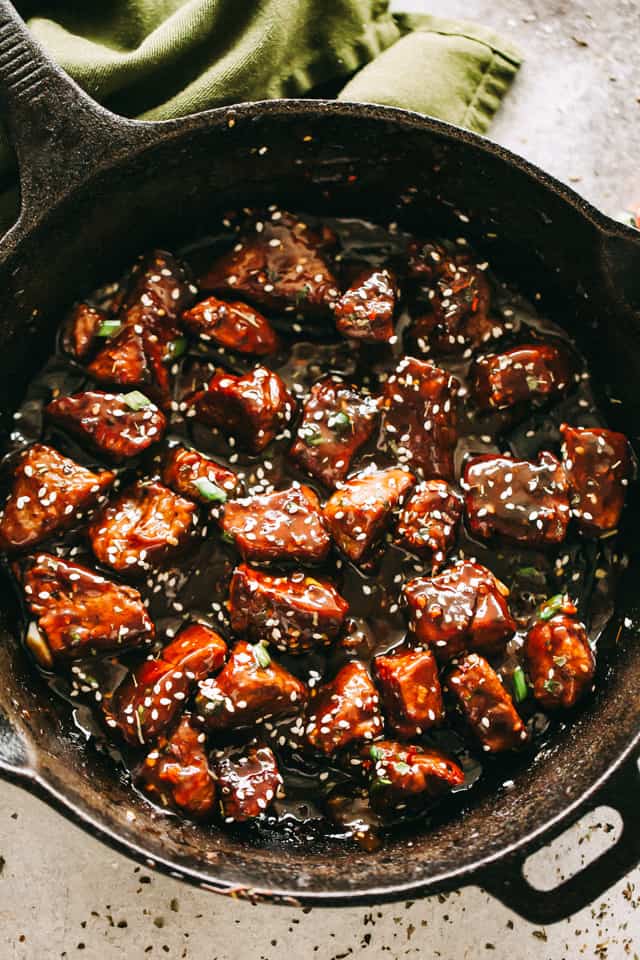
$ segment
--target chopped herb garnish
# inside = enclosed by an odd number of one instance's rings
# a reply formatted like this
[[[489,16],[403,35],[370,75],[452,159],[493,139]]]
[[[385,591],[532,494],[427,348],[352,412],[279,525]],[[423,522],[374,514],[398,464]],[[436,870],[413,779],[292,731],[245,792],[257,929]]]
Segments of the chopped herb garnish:
[[[561,668],[567,664],[568,660],[568,656],[553,656],[553,661],[555,665]]]
[[[548,692],[552,694],[556,694],[562,691],[562,684],[558,680],[552,679],[546,679],[543,683],[543,688]]]
[[[311,291],[311,287],[306,283],[301,289],[296,292],[296,304],[298,305],[307,300]]]
[[[168,342],[166,348],[165,361],[177,359],[184,354],[187,348],[187,338],[181,337]]]
[[[323,435],[317,426],[304,426],[299,431],[299,435],[306,445],[315,446],[322,444],[324,440]]]
[[[260,642],[253,645],[253,650],[255,659],[258,665],[259,666],[266,669],[271,665],[271,658],[267,649],[263,642]]]
[[[72,630],[69,635],[71,640],[72,645],[77,645],[82,641],[82,637],[78,630]]]
[[[370,749],[370,756],[374,761],[378,761],[383,759],[384,755],[382,749],[374,745]]]
[[[230,533],[224,530],[221,535],[223,541],[229,544],[234,544],[235,540],[234,536]]]
[[[352,422],[351,419],[347,413],[341,411],[335,414],[328,419],[328,426],[339,433],[346,431],[350,427]]]
[[[143,409],[151,405],[151,401],[141,392],[135,390],[122,395],[122,399],[129,408],[135,411]]]
[[[121,330],[122,326],[121,322],[117,320],[107,320],[102,322],[97,331],[97,336],[105,338],[113,336]]]
[[[386,778],[379,777],[372,781],[371,785],[371,789],[377,789],[386,786],[391,786],[392,781]]]
[[[547,600],[540,608],[537,615],[538,619],[547,621],[560,612],[565,602],[565,598],[563,594],[558,594]]]
[[[405,775],[411,772],[411,768],[407,762],[399,761],[394,764],[396,772],[401,775]]]
[[[518,666],[513,670],[512,681],[514,698],[517,703],[519,703],[527,699],[529,691],[528,685],[523,668]]]
[[[205,477],[201,477],[194,480],[194,485],[203,498],[212,502],[225,502],[227,499],[227,493],[220,487]]]

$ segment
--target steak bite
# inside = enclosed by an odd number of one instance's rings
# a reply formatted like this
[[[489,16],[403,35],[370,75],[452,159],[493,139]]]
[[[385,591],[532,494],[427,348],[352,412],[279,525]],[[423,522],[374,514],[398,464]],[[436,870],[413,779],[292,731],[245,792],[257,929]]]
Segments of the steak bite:
[[[102,705],[107,725],[118,730],[126,742],[133,746],[149,743],[168,731],[185,707],[185,701],[196,683],[223,667],[227,648],[223,639],[210,628],[202,624],[193,624],[185,629],[154,658],[145,660],[128,675],[111,696],[103,700]]]
[[[349,288],[339,299],[335,305],[334,311],[337,329],[343,336],[370,343],[390,342],[394,335],[393,317],[396,304],[397,290],[395,277],[387,269],[369,269],[359,274]]]
[[[476,650],[490,656],[500,653],[517,627],[509,611],[506,599],[509,590],[487,568],[477,563],[465,560],[457,563],[440,574],[429,578],[417,577],[407,582],[402,591],[409,609],[411,629],[420,643],[430,645],[439,661],[445,662],[465,650]]]
[[[205,742],[205,734],[193,725],[191,715],[184,714],[178,726],[168,739],[163,737],[142,762],[137,772],[136,782],[152,801],[162,806],[177,809],[188,817],[199,819],[211,816],[215,811],[216,789],[208,763]]]
[[[256,219],[241,233],[233,249],[214,262],[199,280],[202,289],[223,295],[239,295],[260,307],[272,311],[295,310],[305,314],[326,313],[339,294],[335,277],[325,258],[324,249],[335,240],[328,230],[312,228],[289,213],[275,211],[269,219]]]
[[[261,562],[276,560],[287,560],[303,562],[319,562],[327,556],[331,540],[325,528],[317,494],[308,487],[294,483],[291,487],[268,494],[235,500],[227,501],[220,523],[226,538],[231,540],[246,560]]]
[[[307,652],[315,647],[329,644],[341,631],[349,606],[332,585],[298,572],[289,577],[271,576],[243,564],[235,569],[230,583],[229,602],[231,625],[234,632],[254,640],[264,640],[290,654]]]
[[[398,507],[406,493],[415,482],[414,476],[406,470],[391,467],[384,469],[365,470],[346,481],[342,487],[333,494],[325,506],[324,515],[333,538],[344,554],[355,563],[361,562],[382,535],[391,518],[392,512]]]
[[[445,795],[452,789],[464,785],[464,773],[457,763],[438,751],[420,746],[405,744],[384,740],[363,749],[363,767],[369,778],[369,792],[372,805],[377,812],[390,814],[408,809],[416,811]]]
[[[580,428],[563,424],[560,429],[564,439],[563,460],[570,491],[571,512],[581,532],[589,536],[597,536],[617,527],[624,504],[627,484],[632,475],[632,467],[629,443],[624,434],[601,428]]]
[[[479,358],[471,369],[471,393],[477,405],[484,410],[503,410],[519,405],[538,405],[567,391],[573,379],[572,365],[565,350],[550,344],[532,344],[515,347],[500,354],[489,354]]]
[[[490,288],[483,271],[471,263],[467,256],[447,256],[439,276],[428,292],[430,311],[416,318],[412,327],[412,333],[420,349],[426,352],[432,349],[441,354],[459,354],[479,347],[493,336],[501,336],[504,331],[501,323],[490,317]]]
[[[69,396],[60,397],[49,403],[45,410],[46,416],[72,434],[87,442],[92,448],[118,461],[137,455],[154,443],[160,440],[166,428],[166,419],[163,413],[141,393],[113,394],[96,391],[89,391]]]
[[[521,748],[529,739],[525,725],[514,707],[512,700],[497,674],[483,657],[475,653],[471,653],[455,662],[447,677],[447,686],[468,726],[474,734],[485,752],[496,753]]]
[[[138,481],[105,507],[89,526],[89,536],[94,554],[99,561],[119,572],[148,569],[152,565],[160,563],[177,548],[186,542],[197,520],[197,509],[194,503],[179,496],[160,483],[153,481]]]
[[[240,481],[234,472],[195,450],[178,446],[170,449],[164,463],[162,477],[165,484],[178,494],[205,505],[212,505],[225,502],[228,496],[239,491]]]
[[[595,661],[584,625],[576,619],[577,608],[565,597],[560,596],[554,598],[542,607],[537,618],[529,629],[524,649],[527,668],[533,687],[533,695],[545,709],[570,708],[587,692],[593,680],[595,669]]]
[[[154,640],[155,630],[138,591],[128,586],[117,584],[78,564],[45,553],[41,553],[27,559],[23,569],[19,574],[23,584],[26,604],[37,621],[37,631],[28,631],[27,644],[42,667],[50,669],[54,663],[79,659],[137,648]]]
[[[98,504],[115,479],[115,474],[107,470],[93,471],[60,454],[52,447],[37,443],[27,448],[22,454],[14,473],[12,489],[6,501],[0,522],[0,549],[7,552],[31,548],[53,534],[62,531],[79,522],[87,512]]]
[[[332,681],[320,687],[316,696],[308,705],[305,733],[307,741],[312,748],[329,756],[349,745],[364,740],[372,740],[382,733],[383,722],[379,709],[379,698],[365,665],[358,661],[351,661],[341,668]]]
[[[246,355],[263,356],[275,353],[279,345],[277,334],[267,319],[259,311],[247,304],[240,301],[225,301],[211,296],[197,304],[182,315],[182,322],[188,331],[206,342],[211,341],[220,346]]]
[[[212,731],[243,727],[262,722],[270,718],[287,716],[298,712],[306,703],[308,692],[306,685],[275,661],[261,642],[254,645],[241,641],[235,645],[227,662],[216,678],[209,678],[199,683],[196,701],[196,710],[199,717],[208,729]]]
[[[388,654],[377,656],[374,660],[374,675],[381,694],[383,710],[388,724],[397,736],[407,739],[420,735],[425,731],[443,721],[445,714],[436,661],[430,648],[418,649],[401,647]]]
[[[108,316],[104,311],[85,302],[79,302],[73,308],[63,328],[62,343],[65,352],[79,360],[85,359],[90,353],[93,348],[102,326],[108,320]]]
[[[489,454],[476,457],[467,462],[464,473],[465,505],[470,528],[473,534],[488,539],[495,533],[511,540],[537,546],[562,542],[566,535],[570,514],[567,477],[560,461],[549,451],[541,451],[536,462],[516,459],[509,454],[499,455]]]
[[[361,393],[354,387],[346,384],[336,377],[327,377],[313,386],[310,394],[304,405],[302,419],[290,455],[303,469],[329,487],[333,488],[346,477],[356,452],[367,442],[373,432],[378,415],[380,402],[369,395]]]
[[[139,261],[133,268],[128,285],[119,300],[117,318],[122,324],[121,330],[107,342],[88,367],[89,372],[100,384],[139,387],[145,389],[163,406],[167,406],[170,399],[170,377],[167,367],[185,346],[177,320],[193,301],[195,289],[188,282],[184,268],[167,252],[156,250]]]
[[[282,380],[277,374],[263,366],[258,366],[249,373],[237,376],[218,369],[204,390],[198,392],[193,399],[196,419],[220,429],[229,437],[237,438],[248,451],[255,454],[260,453],[289,422],[295,409],[295,402]]]
[[[398,542],[409,549],[430,558],[435,569],[445,561],[446,555],[455,541],[457,527],[463,510],[463,497],[445,481],[434,479],[423,482],[416,487],[403,508],[396,531]]]
[[[213,775],[216,782],[222,814],[226,822],[243,822],[260,816],[271,804],[275,797],[284,797],[283,781],[278,769],[277,762],[272,750],[265,746],[251,745],[225,753],[213,765]]]
[[[435,477],[451,480],[454,473],[453,452],[457,442],[457,421],[456,398],[460,383],[452,375],[428,362],[405,356],[383,385],[383,400],[382,444],[390,450],[401,463],[409,465],[414,472],[427,479]]]

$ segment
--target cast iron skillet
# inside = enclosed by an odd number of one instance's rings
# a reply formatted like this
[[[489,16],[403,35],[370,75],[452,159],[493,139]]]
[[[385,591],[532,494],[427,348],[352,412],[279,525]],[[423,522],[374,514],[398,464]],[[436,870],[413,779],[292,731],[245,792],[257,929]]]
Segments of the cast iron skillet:
[[[640,413],[640,237],[597,212],[570,190],[514,155],[466,131],[412,113],[369,105],[314,101],[283,101],[243,104],[172,122],[144,124],[118,118],[89,100],[37,47],[9,3],[0,0],[0,78],[8,125],[19,159],[22,205],[19,221],[0,243],[0,427],[6,432],[26,384],[50,351],[60,310],[99,282],[114,276],[140,251],[152,245],[169,247],[201,236],[225,208],[274,200],[293,209],[398,221],[425,234],[465,234],[489,257],[499,273],[531,296],[539,293],[542,310],[571,331],[588,357],[611,425],[634,437]],[[640,648],[636,638],[638,556],[633,556],[605,642],[612,653],[595,695],[537,761],[516,771],[512,789],[477,795],[467,811],[422,837],[399,838],[374,854],[339,848],[249,847],[225,834],[159,815],[114,775],[113,766],[82,738],[62,704],[35,675],[15,634],[16,601],[5,584],[0,599],[0,773],[57,807],[68,818],[137,859],[213,891],[271,902],[341,905],[407,898],[477,882],[532,921],[551,923],[598,897],[640,859],[637,752],[640,739]],[[604,802],[620,810],[625,826],[620,841],[583,872],[549,893],[534,891],[522,877],[523,860],[586,811]],[[631,503],[625,523],[631,550],[635,547],[639,510]]]

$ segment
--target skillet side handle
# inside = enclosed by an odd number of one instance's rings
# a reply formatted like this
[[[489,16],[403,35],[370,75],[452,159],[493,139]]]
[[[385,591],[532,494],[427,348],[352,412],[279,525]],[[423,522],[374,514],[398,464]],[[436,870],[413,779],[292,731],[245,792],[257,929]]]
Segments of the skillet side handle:
[[[635,750],[621,766],[589,800],[586,808],[581,809],[576,819],[599,806],[606,805],[618,811],[622,820],[622,831],[616,843],[584,868],[562,883],[550,890],[537,890],[524,877],[523,867],[528,856],[536,850],[530,849],[524,853],[518,852],[496,867],[489,867],[478,880],[482,887],[523,918],[534,924],[554,924],[571,916],[600,898],[640,862],[640,756]],[[567,828],[567,823],[554,833],[560,836]]]
[[[35,220],[76,184],[104,162],[136,142],[142,144],[145,138],[141,133],[148,125],[118,117],[100,106],[83,92],[80,87],[51,60],[35,40],[11,3],[6,0],[0,0],[0,103],[18,159],[21,193],[21,220]]]

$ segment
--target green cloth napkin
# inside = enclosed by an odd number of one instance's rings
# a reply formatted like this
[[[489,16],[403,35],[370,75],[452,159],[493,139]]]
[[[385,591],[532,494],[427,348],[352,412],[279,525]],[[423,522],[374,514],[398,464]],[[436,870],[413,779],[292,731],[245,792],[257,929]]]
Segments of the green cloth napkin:
[[[171,118],[238,101],[310,95],[317,86],[330,84],[340,99],[375,102],[414,109],[484,133],[521,64],[520,57],[505,41],[479,26],[426,16],[389,13],[388,0],[113,0],[99,3],[92,0],[14,0],[17,8],[46,50],[90,95],[117,113],[151,120]],[[0,140],[0,183],[7,188],[16,177],[11,153],[6,140]],[[7,220],[9,199],[0,197],[0,225]]]

